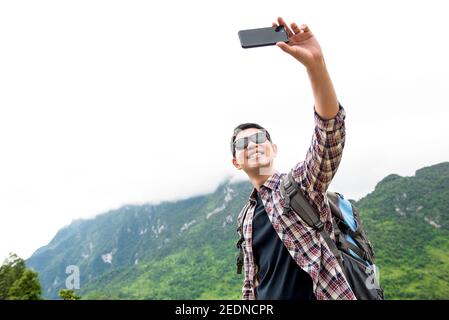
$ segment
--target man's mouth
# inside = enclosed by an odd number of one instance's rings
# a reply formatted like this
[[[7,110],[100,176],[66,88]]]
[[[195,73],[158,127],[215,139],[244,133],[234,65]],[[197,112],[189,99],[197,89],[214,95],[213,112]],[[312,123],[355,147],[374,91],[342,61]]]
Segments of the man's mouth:
[[[257,151],[253,152],[247,156],[248,159],[253,158],[257,156],[259,156],[259,157],[264,154],[262,151]]]

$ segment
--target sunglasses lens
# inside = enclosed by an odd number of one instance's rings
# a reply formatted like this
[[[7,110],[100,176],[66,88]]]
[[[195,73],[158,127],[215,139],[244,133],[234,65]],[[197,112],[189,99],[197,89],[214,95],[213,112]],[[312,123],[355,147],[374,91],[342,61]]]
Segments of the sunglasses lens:
[[[242,138],[235,141],[235,148],[238,150],[242,150],[246,148],[247,146],[247,140],[246,138]]]
[[[260,132],[255,135],[255,137],[256,141],[254,142],[258,144],[263,143],[266,141],[266,134],[262,132]]]

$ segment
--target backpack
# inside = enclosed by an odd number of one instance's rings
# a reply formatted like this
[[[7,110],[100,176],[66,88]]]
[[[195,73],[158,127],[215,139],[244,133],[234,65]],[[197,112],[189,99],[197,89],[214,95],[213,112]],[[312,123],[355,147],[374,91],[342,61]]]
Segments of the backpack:
[[[304,196],[290,172],[288,175],[281,180],[281,193],[285,201],[286,210],[290,209],[297,214],[308,226],[313,228],[318,231],[336,258],[354,294],[358,300],[384,300],[383,289],[380,287],[377,268],[374,263],[375,257],[373,248],[367,237],[360,219],[359,212],[360,210],[338,193],[328,191],[325,197],[329,205],[332,214],[335,242],[331,239],[319,217],[320,217],[318,210],[314,208]],[[241,269],[243,264],[243,252],[241,246],[244,240],[243,235],[243,217],[242,222],[237,231],[242,235],[236,246],[240,249],[240,254],[237,260],[237,273],[241,273]]]

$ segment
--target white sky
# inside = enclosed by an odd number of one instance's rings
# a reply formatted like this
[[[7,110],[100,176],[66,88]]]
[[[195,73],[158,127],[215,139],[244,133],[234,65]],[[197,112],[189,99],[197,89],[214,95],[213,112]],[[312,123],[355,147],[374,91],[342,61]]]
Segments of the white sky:
[[[313,97],[305,70],[301,64],[276,47],[241,49],[237,30],[270,26],[277,16],[283,16],[287,22],[307,23],[321,44],[340,101],[347,111],[347,141],[342,162],[331,188],[356,199],[373,190],[376,183],[388,174],[413,175],[416,169],[449,160],[449,146],[447,129],[449,81],[447,1],[235,1],[17,1],[0,1],[0,260],[11,250],[26,258],[39,247],[48,243],[58,230],[76,218],[92,216],[125,204],[173,200],[213,191],[227,175],[246,180],[244,172],[237,172],[231,164],[229,140],[233,128],[241,122],[257,122],[268,129],[280,151],[274,167],[285,172],[304,157],[313,131]]]

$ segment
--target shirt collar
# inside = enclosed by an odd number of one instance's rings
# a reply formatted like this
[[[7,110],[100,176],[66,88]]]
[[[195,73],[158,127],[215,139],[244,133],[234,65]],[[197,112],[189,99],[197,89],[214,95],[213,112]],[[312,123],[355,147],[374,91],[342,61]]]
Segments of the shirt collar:
[[[274,190],[278,185],[280,181],[280,174],[276,169],[273,174],[267,179],[263,185],[264,186],[272,190]]]
[[[278,185],[279,185],[280,181],[280,174],[276,169],[273,174],[269,177],[268,178],[261,187],[260,190],[263,190],[263,187],[265,187],[271,190],[275,190]],[[255,202],[257,201],[256,197],[257,189],[255,188],[254,187],[250,195],[249,199]]]

